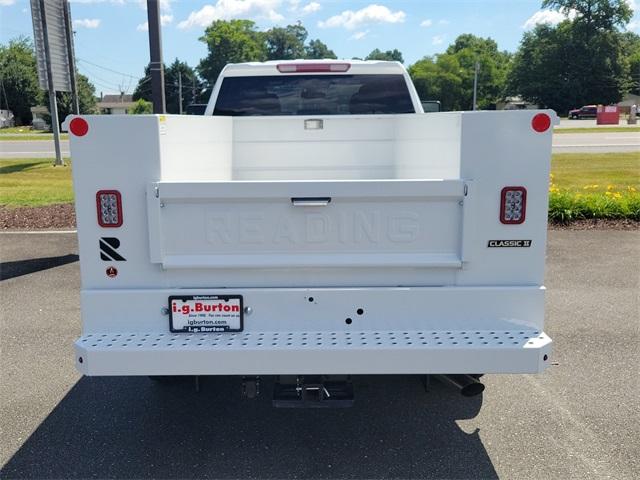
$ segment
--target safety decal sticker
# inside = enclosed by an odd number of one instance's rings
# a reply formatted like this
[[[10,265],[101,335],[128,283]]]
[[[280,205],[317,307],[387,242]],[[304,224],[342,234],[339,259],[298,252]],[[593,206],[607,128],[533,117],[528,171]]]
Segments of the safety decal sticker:
[[[103,237],[99,239],[100,258],[104,261],[127,261],[124,257],[117,252],[117,250],[120,246],[120,239],[113,237]]]

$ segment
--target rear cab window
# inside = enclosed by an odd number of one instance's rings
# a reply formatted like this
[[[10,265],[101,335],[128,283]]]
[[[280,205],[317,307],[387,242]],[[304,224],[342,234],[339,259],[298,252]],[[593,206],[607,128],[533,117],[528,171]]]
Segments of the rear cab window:
[[[213,114],[223,116],[332,115],[402,114],[415,112],[411,97],[404,76],[400,74],[347,74],[335,75],[297,74],[295,75],[227,77],[222,82]]]

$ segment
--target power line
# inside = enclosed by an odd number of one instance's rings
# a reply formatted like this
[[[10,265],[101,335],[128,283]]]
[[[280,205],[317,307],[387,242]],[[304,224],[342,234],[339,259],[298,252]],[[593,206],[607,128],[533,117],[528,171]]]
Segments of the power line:
[[[107,84],[111,84],[114,87],[120,85],[113,82],[105,79],[97,75],[92,71],[90,70],[85,66],[83,66],[82,69],[87,75],[102,82]]]
[[[122,72],[94,63],[85,59],[80,58],[76,59],[82,62],[86,63],[113,73],[115,73],[138,80],[141,77]]]

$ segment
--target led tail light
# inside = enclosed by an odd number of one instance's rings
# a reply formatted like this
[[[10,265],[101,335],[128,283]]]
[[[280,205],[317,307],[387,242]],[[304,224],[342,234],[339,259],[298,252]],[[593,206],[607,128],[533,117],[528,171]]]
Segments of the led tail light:
[[[525,221],[526,211],[526,197],[527,193],[525,187],[515,186],[509,186],[502,189],[501,194],[500,221],[504,224],[520,224]]]
[[[120,227],[123,222],[122,205],[120,192],[113,190],[102,190],[97,192],[96,196],[97,214],[98,224],[102,227]]]
[[[347,72],[352,65],[348,63],[304,63],[296,64],[288,63],[286,64],[278,64],[277,68],[280,73],[301,73],[336,72]]]

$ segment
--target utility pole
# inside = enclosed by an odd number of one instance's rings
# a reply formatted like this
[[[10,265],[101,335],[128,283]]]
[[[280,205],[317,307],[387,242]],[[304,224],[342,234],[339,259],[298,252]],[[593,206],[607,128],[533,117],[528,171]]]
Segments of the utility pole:
[[[192,75],[192,96],[191,103],[194,104],[196,103],[196,80],[195,75]]]
[[[478,61],[476,61],[475,66],[474,76],[473,95],[473,105],[472,109],[473,111],[477,110],[477,90],[478,76],[480,65]]]
[[[68,47],[67,51],[68,55],[69,70],[73,105],[73,109],[76,115],[80,115],[79,101],[77,89],[76,69],[75,60],[75,54],[73,40],[73,32],[70,11],[68,1],[64,1],[63,6],[64,20],[67,26],[65,30]]]
[[[149,67],[151,78],[153,109],[153,113],[160,114],[166,113],[164,76],[161,41],[160,6],[159,0],[147,0],[147,9],[149,30],[150,62]]]
[[[179,95],[179,114],[182,115],[183,111],[183,105],[182,84],[182,74],[180,70],[179,73],[178,83]]]
[[[48,89],[50,105],[51,127],[54,139],[54,144],[56,157],[55,159],[54,166],[63,166],[64,164],[61,153],[60,142],[60,134],[57,107],[56,94],[54,85],[49,42],[45,40],[44,45],[45,61],[46,65]],[[41,24],[44,37],[46,40],[48,37],[48,30],[44,0],[39,0],[40,8],[42,15]]]

